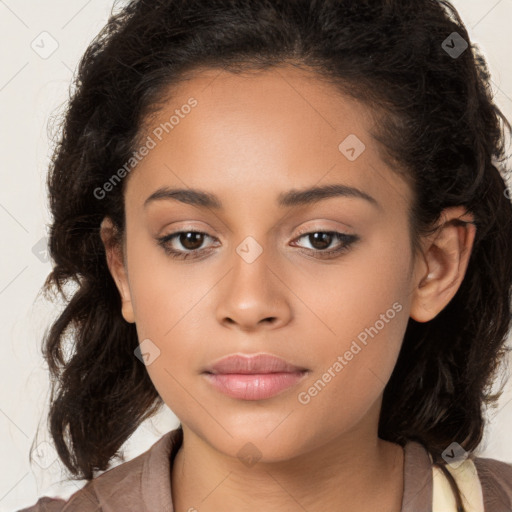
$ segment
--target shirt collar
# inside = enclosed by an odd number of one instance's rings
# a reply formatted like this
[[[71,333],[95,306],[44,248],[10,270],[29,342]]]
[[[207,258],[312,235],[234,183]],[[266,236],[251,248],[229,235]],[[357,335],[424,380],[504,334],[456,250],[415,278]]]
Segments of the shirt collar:
[[[176,454],[182,443],[183,437],[182,426],[165,434],[151,448],[143,466],[141,478],[141,489],[144,505],[147,510],[165,510],[170,512],[174,512],[174,508],[172,503],[171,484],[171,470],[173,461]]]

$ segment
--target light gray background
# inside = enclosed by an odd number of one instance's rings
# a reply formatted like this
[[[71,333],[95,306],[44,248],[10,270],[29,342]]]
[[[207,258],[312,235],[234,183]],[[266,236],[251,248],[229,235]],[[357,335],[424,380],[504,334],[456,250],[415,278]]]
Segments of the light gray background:
[[[15,0],[0,0],[0,88],[1,122],[0,153],[1,157],[0,217],[2,254],[0,272],[0,332],[4,354],[0,361],[0,511],[13,511],[32,504],[42,495],[68,497],[84,483],[61,483],[61,464],[45,440],[49,440],[46,430],[48,379],[39,348],[42,335],[59,310],[59,306],[37,298],[37,294],[51,268],[42,251],[34,248],[45,244],[46,227],[50,220],[46,205],[45,175],[50,154],[47,132],[48,120],[64,106],[74,69],[88,44],[106,22],[112,5],[112,0],[49,0],[42,2]],[[512,16],[512,0],[454,0],[472,39],[482,48],[490,66],[497,103],[512,121],[512,32],[509,27]],[[512,382],[509,381],[497,411],[489,413],[490,425],[479,451],[480,455],[512,462]],[[146,450],[164,433],[178,424],[174,416],[166,407],[162,414],[142,426],[127,443],[125,454],[128,459]],[[34,444],[42,443],[38,452],[41,465],[29,464],[28,453],[39,425],[40,433]],[[48,56],[54,45],[59,46]]]

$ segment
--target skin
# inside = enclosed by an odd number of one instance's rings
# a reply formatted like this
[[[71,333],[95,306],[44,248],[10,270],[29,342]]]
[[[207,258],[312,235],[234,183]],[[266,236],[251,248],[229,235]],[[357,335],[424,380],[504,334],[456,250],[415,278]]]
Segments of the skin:
[[[156,389],[182,423],[185,438],[172,470],[172,493],[176,511],[321,511],[342,509],[347,512],[400,511],[403,492],[403,449],[378,437],[377,430],[383,392],[395,365],[409,317],[423,323],[435,317],[455,294],[464,276],[475,234],[475,225],[456,226],[448,222],[455,218],[471,220],[460,207],[444,210],[437,233],[423,239],[420,253],[411,254],[407,213],[413,201],[409,185],[382,160],[381,149],[370,133],[374,125],[371,111],[306,71],[286,66],[241,75],[203,69],[178,87],[162,109],[149,120],[146,136],[192,96],[199,104],[156,145],[129,176],[125,191],[126,229],[123,248],[108,245],[114,227],[107,216],[100,227],[110,270],[122,297],[122,312],[126,322],[135,322],[140,342],[148,337],[161,353],[147,368]],[[231,353],[263,353],[273,354],[310,371],[302,382],[270,399],[252,401],[230,398],[212,388],[201,373],[208,363]],[[298,394],[309,389],[365,329],[373,325],[396,302],[403,307],[322,390],[306,404],[298,402]],[[378,206],[358,197],[332,197],[307,206],[279,207],[276,200],[280,193],[328,184],[342,184],[358,188],[378,201]],[[217,195],[225,207],[219,211],[168,199],[142,204],[156,189],[162,186],[200,189]],[[297,231],[355,233],[360,239],[337,257],[318,258],[322,245]],[[199,246],[204,256],[178,261],[167,255],[156,239],[179,230],[204,232],[208,235],[195,245],[175,237],[172,247],[185,252]],[[366,149],[352,162],[337,147],[349,134],[356,134]],[[235,250],[250,235],[264,252],[249,264]],[[236,454],[250,441],[261,459],[249,468]],[[340,245],[336,238],[330,238],[328,250]]]

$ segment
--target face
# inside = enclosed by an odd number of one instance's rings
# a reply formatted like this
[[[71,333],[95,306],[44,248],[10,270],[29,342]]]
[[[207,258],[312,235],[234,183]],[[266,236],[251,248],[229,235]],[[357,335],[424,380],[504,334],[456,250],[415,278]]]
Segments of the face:
[[[382,394],[395,365],[409,316],[413,259],[410,247],[408,213],[412,198],[408,185],[381,160],[378,144],[370,134],[373,124],[370,110],[304,71],[283,66],[272,70],[238,75],[206,69],[180,85],[166,105],[148,121],[142,140],[149,149],[129,176],[125,192],[126,223],[125,270],[117,282],[123,296],[125,320],[135,321],[142,351],[148,354],[147,370],[159,394],[188,430],[222,453],[235,456],[248,441],[255,445],[264,461],[286,460],[342,438],[376,432]],[[284,368],[262,360],[263,368],[247,364],[213,375],[208,373],[219,359],[231,355],[274,355],[291,365]],[[302,194],[305,190],[330,186],[322,192]],[[188,194],[173,194],[170,189],[184,189]],[[191,188],[208,196],[193,196]],[[252,369],[253,375],[239,373]]]

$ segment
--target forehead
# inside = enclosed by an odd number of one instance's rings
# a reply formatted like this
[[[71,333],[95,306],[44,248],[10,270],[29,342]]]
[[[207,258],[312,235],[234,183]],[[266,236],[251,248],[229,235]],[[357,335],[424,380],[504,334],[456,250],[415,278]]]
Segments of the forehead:
[[[371,134],[374,122],[371,109],[339,92],[334,86],[325,82],[312,72],[290,66],[262,70],[233,73],[217,69],[198,69],[183,82],[169,90],[157,111],[146,119],[141,141],[151,140],[152,148],[140,162],[130,177],[137,185],[129,188],[137,191],[139,202],[144,201],[148,194],[164,184],[211,190],[228,201],[247,201],[261,197],[275,198],[281,191],[331,183],[341,183],[363,189],[371,196],[379,195],[379,188],[386,184],[403,197],[407,196],[407,188],[400,178],[388,169],[380,157],[380,148]]]

